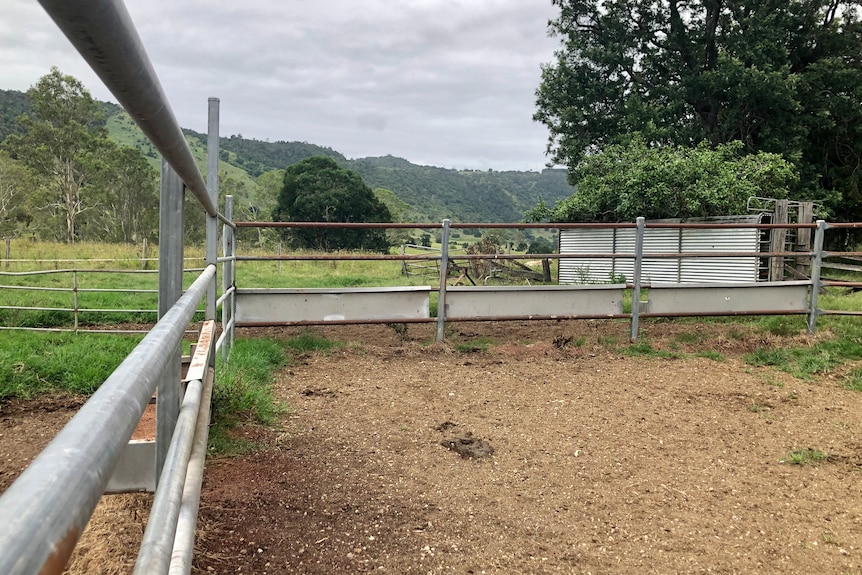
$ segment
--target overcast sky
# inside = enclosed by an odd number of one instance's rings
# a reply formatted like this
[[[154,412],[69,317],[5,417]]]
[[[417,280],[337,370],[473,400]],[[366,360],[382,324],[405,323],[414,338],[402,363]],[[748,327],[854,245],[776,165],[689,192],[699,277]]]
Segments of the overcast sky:
[[[550,61],[557,42],[547,37],[547,21],[556,15],[550,0],[255,0],[214,2],[203,0],[127,0],[126,4],[181,125],[205,133],[207,98],[213,96],[221,99],[221,135],[241,134],[248,139],[302,141],[331,147],[351,158],[392,154],[416,163],[452,168],[539,170],[545,166],[546,127],[532,121],[541,65]],[[83,81],[97,99],[115,101],[35,0],[4,0],[0,26],[0,88],[26,90],[54,65]]]

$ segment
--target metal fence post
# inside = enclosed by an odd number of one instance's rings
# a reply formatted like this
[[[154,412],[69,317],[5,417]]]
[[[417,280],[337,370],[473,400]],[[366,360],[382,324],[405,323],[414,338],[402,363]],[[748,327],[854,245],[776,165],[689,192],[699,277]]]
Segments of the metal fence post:
[[[233,251],[233,241],[232,228],[226,224],[223,227],[222,238],[223,257],[230,258]],[[223,273],[222,280],[223,293],[225,293],[231,288],[232,284],[234,262],[226,259],[223,264],[222,273]],[[230,295],[222,302],[222,330],[228,329],[229,322],[233,318],[232,307],[231,303],[234,298]],[[233,195],[227,195],[225,199],[225,218],[232,222]],[[222,345],[222,359],[223,363],[227,363],[228,359],[228,345]]]
[[[645,231],[645,217],[638,217],[636,221],[637,225],[636,231],[635,254],[633,273],[632,301],[631,316],[631,341],[636,341],[638,337],[639,327],[640,305],[641,277],[643,258],[643,247]]]
[[[229,344],[231,351],[234,346],[236,323],[236,260],[237,251],[236,240],[236,230],[233,226],[228,228],[230,240],[231,273],[230,280],[230,284],[233,288],[230,297],[230,312],[231,318],[229,336]],[[231,216],[231,221],[233,221]]]
[[[445,333],[446,305],[446,293],[448,274],[448,247],[450,231],[450,219],[444,219],[442,223],[441,253],[440,262],[440,279],[438,296],[437,319],[436,341],[441,343],[444,339]]]
[[[822,262],[824,253],[823,251],[825,232],[828,226],[824,220],[818,220],[814,238],[813,253],[813,257],[811,267],[811,290],[809,300],[809,314],[807,324],[808,333],[814,333],[816,326],[816,321],[819,314],[818,306],[819,292],[822,286],[821,277]]]
[[[182,295],[183,287],[183,242],[184,196],[183,185],[176,173],[163,158],[162,163],[160,191],[159,266],[159,280],[158,315],[161,320]],[[180,409],[181,346],[178,346],[160,376],[157,390],[156,435],[156,484],[157,486],[167,454]]]
[[[79,304],[78,285],[77,270],[73,270],[72,274],[73,284],[73,313],[74,331],[77,333],[79,326]]]
[[[214,205],[218,205],[219,184],[218,180],[219,144],[219,98],[208,98],[208,129],[207,152],[207,189],[211,200]],[[217,265],[218,253],[218,219],[217,214],[208,214],[206,218],[206,265]],[[217,281],[214,281],[207,291],[205,320],[216,320]]]

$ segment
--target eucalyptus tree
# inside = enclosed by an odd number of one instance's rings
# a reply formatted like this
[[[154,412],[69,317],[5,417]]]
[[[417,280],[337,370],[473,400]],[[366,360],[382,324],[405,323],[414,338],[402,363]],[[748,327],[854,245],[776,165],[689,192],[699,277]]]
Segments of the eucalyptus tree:
[[[27,93],[34,114],[19,117],[22,133],[9,135],[4,142],[5,149],[43,179],[43,207],[60,217],[63,222],[63,236],[66,242],[74,243],[78,234],[78,219],[81,214],[97,206],[97,200],[88,193],[97,179],[96,175],[103,160],[106,148],[110,147],[100,107],[80,81],[71,76],[63,74],[54,66],[49,73],[41,78]]]

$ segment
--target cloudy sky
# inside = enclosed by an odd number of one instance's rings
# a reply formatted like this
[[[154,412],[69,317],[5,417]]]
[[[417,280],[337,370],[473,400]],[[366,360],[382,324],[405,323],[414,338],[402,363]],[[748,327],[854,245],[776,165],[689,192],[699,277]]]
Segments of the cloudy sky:
[[[547,21],[556,14],[549,0],[227,0],[126,0],[127,6],[181,126],[205,132],[207,97],[214,96],[221,99],[221,133],[265,140],[305,141],[334,148],[351,158],[392,154],[416,163],[453,168],[539,170],[545,165],[546,128],[531,121],[541,65],[551,60],[557,41],[547,37]],[[0,88],[26,90],[54,65],[82,80],[96,98],[115,101],[35,0],[3,0],[3,14],[0,18]]]

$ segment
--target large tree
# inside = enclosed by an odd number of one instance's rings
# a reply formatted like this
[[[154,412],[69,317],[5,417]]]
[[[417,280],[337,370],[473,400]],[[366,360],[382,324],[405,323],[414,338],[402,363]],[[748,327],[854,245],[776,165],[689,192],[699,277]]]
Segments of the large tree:
[[[601,153],[587,156],[578,167],[579,186],[577,193],[549,208],[542,203],[528,214],[528,218],[535,221],[576,222],[590,221],[609,222],[632,221],[641,215],[649,219],[704,217],[746,213],[748,197],[764,197],[785,198],[798,179],[793,166],[779,155],[762,152],[740,155],[741,143],[721,144],[714,150],[703,144],[695,147],[669,146],[649,146],[640,138],[636,137],[628,144],[610,145]]]
[[[31,218],[27,203],[29,193],[35,185],[35,179],[23,165],[12,159],[4,152],[0,152],[0,238],[10,238],[18,236]]]
[[[78,216],[95,207],[98,202],[86,192],[97,180],[96,174],[102,164],[106,149],[111,147],[104,125],[104,119],[99,106],[80,81],[71,76],[63,74],[55,66],[26,93],[32,104],[33,116],[22,116],[19,120],[23,133],[9,135],[3,143],[10,153],[44,180],[45,206],[61,216],[64,223],[64,239],[72,244],[78,236]]]
[[[94,170],[91,203],[98,203],[98,208],[84,214],[82,228],[87,228],[89,238],[115,242],[137,243],[146,237],[155,238],[158,227],[159,197],[156,171],[137,148],[121,147],[106,143],[98,165],[90,164]]]
[[[377,199],[372,191],[357,173],[341,167],[331,158],[324,156],[314,156],[286,168],[282,187],[273,214],[274,221],[312,222],[392,222],[391,215],[386,205]],[[288,230],[284,236],[296,247],[324,250],[353,250],[388,251],[389,244],[382,229],[297,228]]]
[[[848,219],[862,218],[862,196],[858,187],[862,160],[862,47],[861,0],[552,0],[560,9],[560,16],[549,23],[550,32],[562,40],[553,62],[543,67],[535,117],[550,129],[548,151],[552,162],[569,165],[573,178],[581,159],[610,145],[628,142],[630,133],[639,132],[648,144],[693,145],[704,141],[713,146],[740,140],[748,154],[762,151],[780,154],[796,165],[801,177],[798,194],[825,195],[828,190],[838,190],[840,201],[831,207],[835,215]]]

